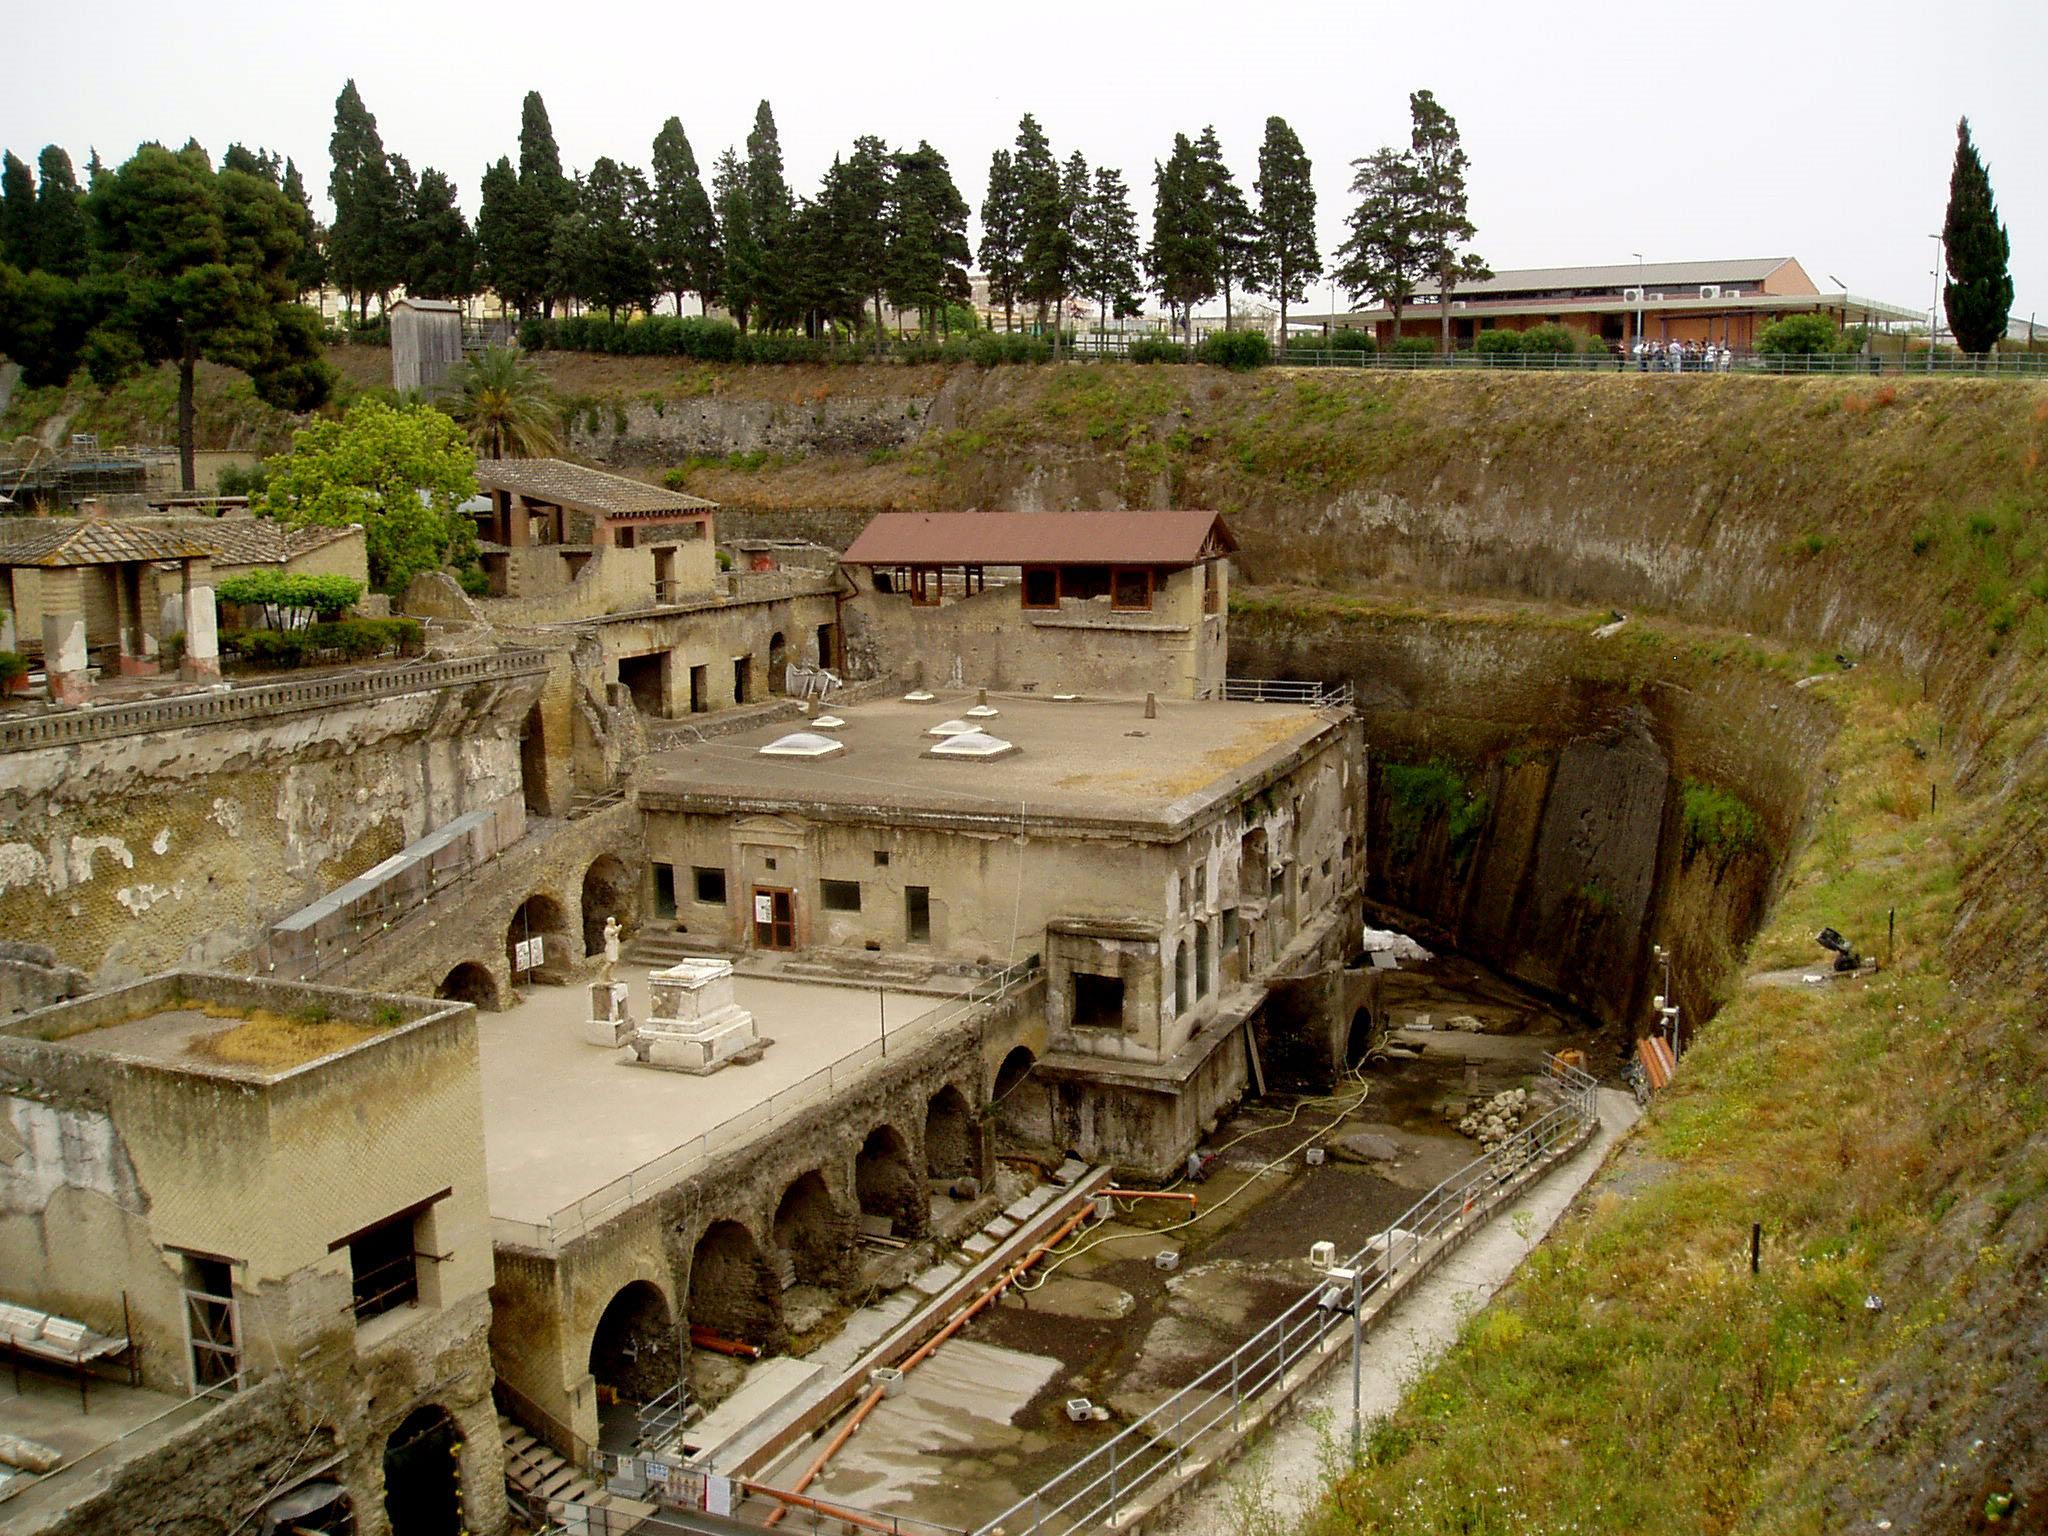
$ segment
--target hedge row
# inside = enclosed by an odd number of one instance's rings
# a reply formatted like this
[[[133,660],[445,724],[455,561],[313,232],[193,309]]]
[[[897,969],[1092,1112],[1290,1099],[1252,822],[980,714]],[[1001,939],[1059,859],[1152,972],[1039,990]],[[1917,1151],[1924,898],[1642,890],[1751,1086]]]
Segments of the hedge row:
[[[267,668],[288,669],[319,661],[362,660],[394,649],[401,654],[418,651],[423,630],[418,620],[400,617],[339,620],[313,624],[302,630],[236,629],[222,631],[219,644],[223,655]]]

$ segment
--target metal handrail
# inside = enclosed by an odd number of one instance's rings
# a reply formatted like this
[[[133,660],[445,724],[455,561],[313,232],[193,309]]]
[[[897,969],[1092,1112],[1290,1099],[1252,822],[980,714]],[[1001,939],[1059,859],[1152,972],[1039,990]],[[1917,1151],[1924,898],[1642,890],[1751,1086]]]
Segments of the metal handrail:
[[[703,1133],[554,1211],[543,1223],[493,1216],[493,1241],[554,1253],[601,1221],[673,1186],[716,1154],[765,1129],[793,1113],[828,1098],[843,1085],[848,1075],[886,1058],[889,1043],[902,1047],[921,1044],[934,1032],[1035,978],[1042,970],[1042,958],[1035,953],[996,973],[951,1003],[918,1018],[883,1040],[871,1041],[764,1100],[727,1118]]]
[[[1243,678],[1225,678],[1217,696],[1226,702],[1280,703],[1320,708],[1342,707],[1352,704],[1355,686],[1349,681],[1333,684],[1310,680]]]
[[[1285,1380],[1290,1369],[1306,1356],[1320,1351],[1341,1322],[1319,1306],[1326,1283],[1320,1281],[1264,1328],[1158,1406],[980,1527],[974,1536],[1032,1536],[1050,1529],[1068,1531],[1111,1519],[1136,1491],[1182,1467],[1193,1446],[1212,1430],[1242,1431],[1248,1405]],[[1591,1076],[1552,1057],[1548,1069],[1556,1106],[1430,1190],[1347,1260],[1349,1267],[1374,1271],[1358,1294],[1361,1318],[1367,1300],[1385,1295],[1427,1270],[1556,1157],[1588,1136],[1598,1124],[1597,1084]]]

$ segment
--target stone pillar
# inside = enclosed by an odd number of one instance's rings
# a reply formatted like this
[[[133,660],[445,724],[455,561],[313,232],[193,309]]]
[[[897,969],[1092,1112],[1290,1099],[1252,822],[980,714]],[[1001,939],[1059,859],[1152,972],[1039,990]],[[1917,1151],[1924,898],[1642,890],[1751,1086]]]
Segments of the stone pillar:
[[[16,614],[17,604],[14,591],[13,568],[0,566],[0,651],[19,651]]]
[[[506,537],[504,542],[513,549],[527,547],[531,541],[530,517],[531,513],[524,497],[515,493],[506,493]]]
[[[183,575],[185,649],[180,669],[180,676],[189,681],[211,681],[220,678],[215,602],[209,558],[195,558],[185,564]]]
[[[84,701],[90,690],[81,569],[74,567],[44,569],[41,573],[45,668],[51,699],[60,704],[76,704]]]

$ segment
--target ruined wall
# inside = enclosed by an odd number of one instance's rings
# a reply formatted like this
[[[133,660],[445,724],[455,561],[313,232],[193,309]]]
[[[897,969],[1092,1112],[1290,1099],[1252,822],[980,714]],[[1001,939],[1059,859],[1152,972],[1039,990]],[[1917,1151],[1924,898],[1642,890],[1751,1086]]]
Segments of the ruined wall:
[[[448,820],[520,789],[519,727],[538,679],[436,689],[363,704],[8,753],[0,779],[0,932],[43,944],[106,985],[174,966],[219,964],[244,952],[268,922],[316,898]]]

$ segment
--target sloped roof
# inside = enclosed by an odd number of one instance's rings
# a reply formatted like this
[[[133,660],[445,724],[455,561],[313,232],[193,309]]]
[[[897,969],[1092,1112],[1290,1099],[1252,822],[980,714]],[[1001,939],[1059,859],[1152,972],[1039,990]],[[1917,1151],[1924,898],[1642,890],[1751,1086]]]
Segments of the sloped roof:
[[[15,518],[0,522],[0,566],[60,568],[125,562],[209,558],[216,552],[212,540],[99,519]]]
[[[145,525],[153,531],[184,536],[215,547],[215,561],[224,566],[259,565],[281,565],[327,545],[361,535],[361,525],[288,527],[269,517],[152,519]]]
[[[1466,299],[1531,292],[1561,292],[1642,286],[1648,289],[1694,287],[1702,285],[1760,282],[1794,259],[1789,257],[1637,264],[1633,262],[1599,265],[1503,270],[1488,279],[1458,282],[1452,290],[1453,297]]]
[[[1165,511],[1047,512],[881,513],[870,522],[841,558],[855,565],[1062,565],[1085,564],[1186,565],[1236,550],[1236,540],[1217,512],[1169,509]]]
[[[484,490],[503,491],[562,506],[571,506],[598,514],[641,516],[668,513],[695,513],[716,510],[716,503],[644,482],[555,459],[478,460],[477,481]]]

